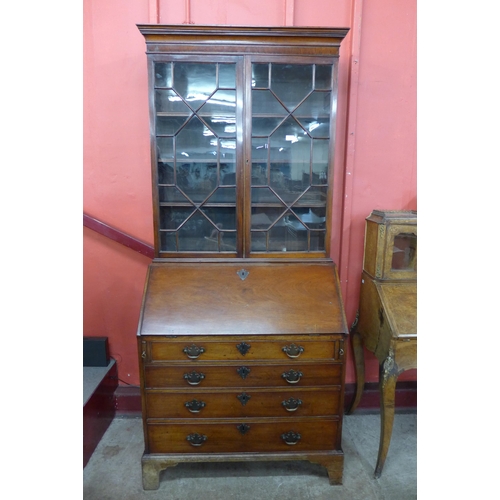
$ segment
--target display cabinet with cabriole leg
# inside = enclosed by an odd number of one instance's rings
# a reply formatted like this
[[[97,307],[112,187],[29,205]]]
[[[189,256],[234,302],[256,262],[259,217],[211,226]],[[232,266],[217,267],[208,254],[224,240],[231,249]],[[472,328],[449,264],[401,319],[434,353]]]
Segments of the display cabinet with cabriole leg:
[[[388,211],[374,210],[366,220],[364,258],[358,315],[351,334],[356,373],[356,394],[348,413],[353,412],[360,402],[365,382],[364,369],[364,348],[373,353],[379,362],[379,377],[381,416],[380,442],[377,462],[374,475],[379,478],[382,472],[390,444],[394,418],[396,381],[403,371],[417,368],[417,211]]]
[[[332,484],[342,483],[343,464],[342,437],[345,360],[346,322],[335,263],[331,260],[333,169],[339,47],[348,29],[314,28],[272,28],[142,25],[138,26],[146,41],[148,63],[155,256],[147,277],[138,332],[145,447],[142,463],[144,489],[158,488],[160,470],[182,462],[269,460],[309,460],[326,466]]]

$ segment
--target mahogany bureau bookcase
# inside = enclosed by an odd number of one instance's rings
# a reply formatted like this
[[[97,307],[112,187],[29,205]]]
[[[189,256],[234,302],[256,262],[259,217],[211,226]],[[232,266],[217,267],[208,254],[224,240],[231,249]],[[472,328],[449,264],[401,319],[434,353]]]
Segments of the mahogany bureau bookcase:
[[[138,329],[138,338],[145,448],[142,460],[143,489],[158,489],[160,471],[182,462],[280,460],[308,460],[326,466],[331,484],[342,483],[344,457],[341,445],[343,416],[346,339],[348,333],[336,266],[330,257],[332,214],[332,186],[339,47],[348,29],[282,27],[278,28],[224,27],[188,25],[138,25],[146,41],[148,66],[155,255],[148,271]]]

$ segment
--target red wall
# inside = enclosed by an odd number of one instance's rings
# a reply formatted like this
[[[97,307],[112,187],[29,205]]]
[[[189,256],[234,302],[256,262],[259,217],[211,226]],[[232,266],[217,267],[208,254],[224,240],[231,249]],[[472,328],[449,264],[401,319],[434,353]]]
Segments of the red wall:
[[[351,31],[341,46],[339,73],[339,101],[335,166],[341,194],[335,199],[334,240],[332,257],[338,263],[348,322],[352,323],[357,309],[363,251],[364,221],[373,209],[416,209],[416,0],[139,0],[123,4],[122,0],[84,0],[84,212],[145,242],[153,244],[151,189],[149,157],[149,132],[145,43],[135,24],[148,23],[174,24],[188,22],[199,24],[287,25],[349,27]],[[121,383],[139,385],[136,345],[136,332],[146,271],[149,259],[86,228],[84,234],[84,336],[108,336],[112,356],[116,359]],[[378,366],[374,357],[367,352],[366,378],[368,382],[378,380]],[[354,372],[350,355],[347,369],[346,382],[354,382]],[[416,371],[404,372],[399,380],[416,380]]]

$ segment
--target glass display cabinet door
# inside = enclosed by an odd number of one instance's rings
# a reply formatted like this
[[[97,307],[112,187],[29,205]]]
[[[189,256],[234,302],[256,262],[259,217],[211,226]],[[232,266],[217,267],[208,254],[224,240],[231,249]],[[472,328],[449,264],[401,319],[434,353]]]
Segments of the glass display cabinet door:
[[[236,130],[237,126],[236,63],[211,63],[172,61],[173,62],[154,62],[154,121],[157,165],[158,227],[160,252],[199,252],[236,253],[238,240],[236,210]]]
[[[416,279],[417,275],[417,228],[416,224],[398,224],[393,222],[389,226],[387,233],[387,245],[385,253],[384,266],[384,277],[391,279],[401,279],[405,280],[412,279]]]
[[[402,232],[395,235],[393,241],[391,270],[396,271],[416,271],[416,267],[417,235],[414,233],[406,233]]]
[[[325,244],[327,209],[327,189],[329,170],[329,157],[331,133],[330,124],[333,94],[332,65],[317,64],[254,63],[252,64],[251,99],[252,128],[251,135],[251,193],[250,252],[325,252]]]

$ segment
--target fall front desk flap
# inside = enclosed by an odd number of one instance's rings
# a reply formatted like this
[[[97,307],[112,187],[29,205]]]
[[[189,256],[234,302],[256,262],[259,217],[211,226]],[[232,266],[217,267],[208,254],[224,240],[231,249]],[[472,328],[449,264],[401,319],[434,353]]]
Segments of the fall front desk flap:
[[[144,295],[139,330],[139,335],[270,334],[305,334],[348,333],[340,291],[336,266],[332,261],[290,263],[251,262],[247,260],[233,263],[188,263],[184,262],[166,263],[152,263],[149,268]]]

